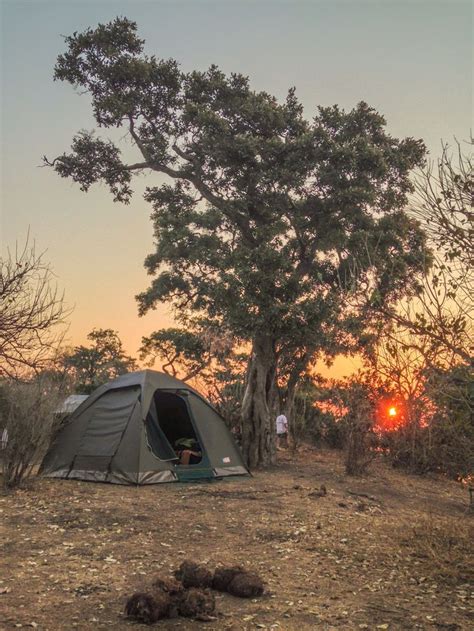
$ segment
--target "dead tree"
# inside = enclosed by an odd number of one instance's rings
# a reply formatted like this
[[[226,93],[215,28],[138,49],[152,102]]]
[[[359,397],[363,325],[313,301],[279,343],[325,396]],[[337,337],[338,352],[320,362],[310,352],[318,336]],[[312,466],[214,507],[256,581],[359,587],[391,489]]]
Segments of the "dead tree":
[[[25,374],[38,372],[44,369],[58,348],[64,333],[65,319],[68,313],[65,307],[63,294],[59,292],[51,267],[44,259],[44,253],[37,254],[34,246],[27,237],[24,247],[13,252],[8,251],[6,256],[0,258],[0,378],[16,378]]]

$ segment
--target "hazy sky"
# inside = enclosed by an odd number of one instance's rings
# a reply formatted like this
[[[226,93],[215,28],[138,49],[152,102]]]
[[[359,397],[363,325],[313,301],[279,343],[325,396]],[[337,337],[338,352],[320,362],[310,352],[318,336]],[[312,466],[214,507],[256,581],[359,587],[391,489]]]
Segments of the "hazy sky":
[[[141,198],[143,187],[160,180],[151,175],[135,186],[136,195],[129,206],[114,204],[107,190],[96,186],[86,195],[73,183],[40,166],[43,154],[51,158],[68,149],[75,131],[94,128],[87,95],[78,96],[69,85],[51,80],[56,57],[66,48],[61,37],[122,15],[136,21],[149,53],[177,59],[184,70],[204,69],[214,62],[227,72],[236,71],[250,75],[252,87],[283,97],[290,86],[295,86],[309,118],[318,105],[338,104],[347,109],[363,99],[386,116],[390,134],[423,138],[434,158],[439,153],[440,139],[468,138],[471,126],[472,96],[472,9],[469,1],[331,0],[224,0],[84,1],[0,0],[2,11],[1,89],[2,121],[1,250],[23,241],[29,229],[40,250],[45,249],[70,305],[74,305],[70,331],[70,343],[83,343],[92,327],[116,328],[130,353],[135,354],[142,336],[170,321],[165,307],[139,319],[134,296],[148,286],[142,261],[152,248],[150,209]]]

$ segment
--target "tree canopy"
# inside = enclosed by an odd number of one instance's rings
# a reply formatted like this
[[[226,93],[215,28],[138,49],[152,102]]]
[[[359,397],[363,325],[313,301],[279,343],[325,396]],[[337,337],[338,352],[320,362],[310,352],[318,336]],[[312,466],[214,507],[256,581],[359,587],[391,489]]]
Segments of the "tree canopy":
[[[271,461],[274,452],[272,416],[280,356],[284,350],[293,357],[299,353],[306,363],[317,349],[332,349],[345,338],[357,345],[371,318],[373,303],[384,304],[417,290],[417,276],[426,263],[424,234],[403,210],[411,188],[410,170],[424,163],[424,143],[410,138],[399,140],[389,136],[383,116],[363,102],[347,113],[337,106],[319,107],[312,119],[307,120],[293,88],[282,103],[268,93],[253,91],[246,76],[234,73],[227,76],[215,65],[204,71],[182,72],[175,60],[161,60],[146,54],[135,23],[121,18],[66,38],[67,51],[58,57],[54,78],[69,82],[90,94],[95,119],[100,128],[126,128],[140,156],[136,162],[124,162],[118,145],[82,131],[73,140],[72,151],[47,162],[63,177],[72,177],[86,192],[94,182],[106,182],[116,201],[129,203],[132,193],[132,174],[148,170],[167,175],[172,181],[146,189],[145,199],[151,204],[156,247],[144,264],[153,278],[149,288],[137,296],[141,315],[163,301],[173,304],[179,317],[205,319],[214,326],[220,326],[253,345],[242,409],[243,450],[251,466]]]
[[[122,344],[117,332],[110,329],[93,329],[86,338],[92,343],[89,347],[81,345],[74,348],[71,353],[66,353],[63,359],[63,365],[72,376],[77,391],[88,394],[94,391],[97,387],[114,379],[122,374],[136,370],[137,366],[135,360],[125,354]]]

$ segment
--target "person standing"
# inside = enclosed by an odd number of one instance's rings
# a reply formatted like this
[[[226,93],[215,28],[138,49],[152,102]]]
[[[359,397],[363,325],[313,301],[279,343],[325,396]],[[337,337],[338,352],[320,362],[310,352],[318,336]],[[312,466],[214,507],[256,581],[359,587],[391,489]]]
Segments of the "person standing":
[[[277,449],[287,448],[288,444],[288,422],[287,417],[283,414],[279,414],[276,419],[277,446]]]

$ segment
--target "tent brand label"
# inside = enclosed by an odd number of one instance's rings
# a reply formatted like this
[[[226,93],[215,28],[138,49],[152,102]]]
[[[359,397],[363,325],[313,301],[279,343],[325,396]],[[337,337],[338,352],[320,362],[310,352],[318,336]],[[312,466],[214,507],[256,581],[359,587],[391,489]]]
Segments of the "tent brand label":
[[[222,459],[223,463],[230,463],[230,457],[225,457]]]

